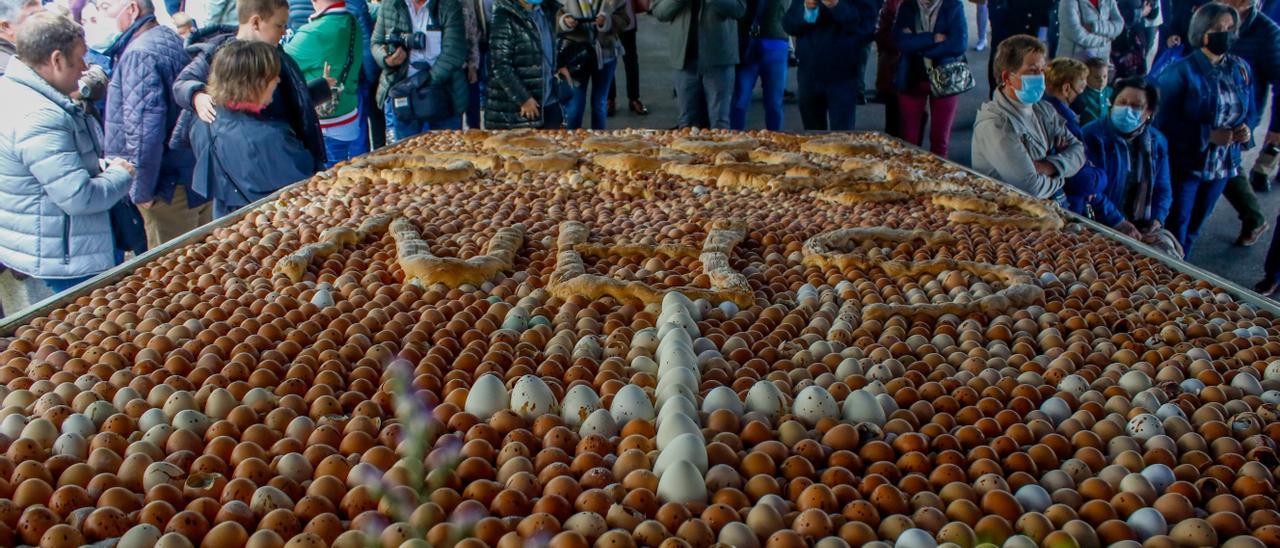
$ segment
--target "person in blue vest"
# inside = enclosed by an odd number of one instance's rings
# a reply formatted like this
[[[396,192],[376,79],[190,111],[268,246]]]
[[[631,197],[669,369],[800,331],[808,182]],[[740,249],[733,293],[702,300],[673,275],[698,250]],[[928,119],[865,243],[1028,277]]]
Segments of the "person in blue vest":
[[[1200,46],[1186,57],[1171,64],[1159,77],[1159,87],[1163,99],[1156,118],[1156,126],[1169,137],[1171,165],[1174,196],[1168,223],[1188,257],[1201,227],[1212,211],[1229,180],[1241,171],[1241,147],[1253,137],[1248,125],[1254,106],[1251,70],[1245,60],[1229,53],[1240,21],[1235,9],[1217,2],[1204,5],[1192,17],[1188,32],[1188,43]]]

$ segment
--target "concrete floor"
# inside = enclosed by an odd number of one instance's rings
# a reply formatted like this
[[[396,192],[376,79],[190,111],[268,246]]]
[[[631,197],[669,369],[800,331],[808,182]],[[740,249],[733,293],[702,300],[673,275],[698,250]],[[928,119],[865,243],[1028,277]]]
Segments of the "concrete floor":
[[[638,41],[641,72],[641,98],[652,113],[648,116],[634,115],[627,110],[625,99],[625,75],[621,65],[617,72],[619,91],[618,114],[609,120],[610,127],[675,128],[677,113],[671,85],[673,75],[666,52],[668,26],[647,15],[640,17]],[[1235,210],[1222,199],[1202,232],[1191,257],[1193,263],[1250,288],[1261,277],[1262,265],[1271,238],[1270,233],[1250,249],[1232,245],[1241,229]],[[990,49],[982,52],[969,51],[967,56],[978,83],[978,88],[962,95],[953,129],[949,159],[968,165],[973,123],[977,109],[990,93],[985,76]],[[884,106],[872,103],[859,108],[857,126],[859,130],[884,130]],[[1274,222],[1275,214],[1280,207],[1280,190],[1260,196],[1264,213]],[[795,102],[788,102],[785,106],[784,130],[797,131],[802,129]],[[748,128],[764,128],[764,123],[758,87],[755,100],[748,119]],[[874,66],[875,52],[873,47],[867,79],[868,88],[874,84]],[[970,42],[974,42],[976,31],[973,27],[973,4],[966,2],[971,23]],[[795,91],[795,68],[789,71],[788,90]],[[1246,157],[1246,166],[1251,166],[1254,153]]]

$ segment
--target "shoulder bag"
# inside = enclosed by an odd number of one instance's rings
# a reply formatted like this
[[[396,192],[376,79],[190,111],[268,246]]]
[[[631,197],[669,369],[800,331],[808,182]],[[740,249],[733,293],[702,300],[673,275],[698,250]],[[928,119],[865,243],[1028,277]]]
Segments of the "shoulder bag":
[[[347,57],[344,65],[337,80],[337,84],[333,88],[329,99],[315,106],[317,116],[321,118],[330,118],[335,115],[342,95],[345,89],[345,84],[353,64],[356,47],[356,35],[358,30],[354,16],[346,14],[352,27],[349,35]]]
[[[933,63],[928,72],[931,94],[935,97],[948,97],[961,94],[976,87],[976,81],[964,57],[959,57],[941,62]]]

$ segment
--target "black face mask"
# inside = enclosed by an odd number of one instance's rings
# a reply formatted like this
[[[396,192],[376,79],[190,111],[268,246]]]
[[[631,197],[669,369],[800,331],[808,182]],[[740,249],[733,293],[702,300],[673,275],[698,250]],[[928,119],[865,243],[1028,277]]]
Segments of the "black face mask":
[[[1224,55],[1231,49],[1236,39],[1235,33],[1228,31],[1222,31],[1218,32],[1211,32],[1206,34],[1207,39],[1206,48],[1212,53],[1219,56]]]

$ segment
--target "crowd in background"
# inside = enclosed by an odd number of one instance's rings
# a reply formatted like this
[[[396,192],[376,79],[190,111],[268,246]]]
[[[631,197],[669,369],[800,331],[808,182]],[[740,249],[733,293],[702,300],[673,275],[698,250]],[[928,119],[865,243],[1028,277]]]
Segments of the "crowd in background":
[[[626,73],[626,108],[642,116],[636,36],[639,14],[650,13],[665,29],[679,126],[744,129],[759,84],[766,129],[782,129],[789,67],[795,65],[800,118],[806,130],[853,130],[859,106],[871,100],[886,103],[885,131],[946,157],[960,97],[977,89],[964,0],[651,0],[347,0],[79,0],[42,6],[38,0],[0,0],[0,100],[10,107],[0,113],[0,299],[10,311],[70,286],[323,169],[383,145],[439,128],[605,128],[616,107],[618,65]],[[1271,228],[1255,194],[1269,189],[1280,153],[1279,110],[1280,28],[1272,18],[1280,0],[968,0],[977,3],[975,50],[993,49],[985,72],[993,93],[976,114],[971,166],[1039,198],[1049,199],[1178,257],[1189,255],[1205,220],[1223,195],[1241,213],[1240,245],[1253,245]],[[1280,238],[1274,238],[1259,291],[1274,292],[1280,284]],[[871,45],[877,52],[874,94],[863,93]],[[1265,147],[1252,171],[1242,166],[1242,150]],[[1269,102],[1272,121],[1255,136]]]

